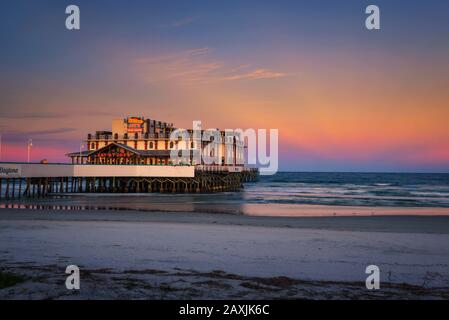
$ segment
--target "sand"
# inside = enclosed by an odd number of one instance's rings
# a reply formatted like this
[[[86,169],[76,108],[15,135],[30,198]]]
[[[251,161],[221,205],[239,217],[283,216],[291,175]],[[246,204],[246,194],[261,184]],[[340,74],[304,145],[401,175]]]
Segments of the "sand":
[[[210,214],[139,212],[121,211],[35,211],[1,209],[0,214],[0,256],[2,269],[25,275],[28,279],[25,283],[0,290],[0,297],[10,299],[123,298],[127,299],[216,298],[411,298],[449,298],[449,217],[323,217],[317,218],[257,217]],[[71,264],[79,265],[82,273],[82,289],[74,293],[64,289],[65,267]],[[381,291],[370,291],[365,288],[365,268],[372,263],[380,267],[381,273]]]

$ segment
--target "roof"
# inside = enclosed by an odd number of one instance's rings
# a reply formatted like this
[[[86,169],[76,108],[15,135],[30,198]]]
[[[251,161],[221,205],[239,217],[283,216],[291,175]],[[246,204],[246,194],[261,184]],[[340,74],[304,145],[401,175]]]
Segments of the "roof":
[[[115,145],[131,152],[139,155],[152,156],[170,156],[170,150],[138,150],[123,144],[114,142],[98,150],[93,151],[92,153],[101,152],[102,150],[107,148],[111,146],[111,145]]]
[[[80,152],[74,152],[66,154],[66,155],[70,157],[75,156],[79,156],[81,154],[83,156],[87,156],[92,152],[90,151],[84,151]]]
[[[109,144],[106,146],[97,150],[94,150],[93,153],[101,151],[108,148],[112,145],[115,145],[129,151],[134,153],[138,153],[138,150],[128,146],[120,143],[112,142],[113,143]]]

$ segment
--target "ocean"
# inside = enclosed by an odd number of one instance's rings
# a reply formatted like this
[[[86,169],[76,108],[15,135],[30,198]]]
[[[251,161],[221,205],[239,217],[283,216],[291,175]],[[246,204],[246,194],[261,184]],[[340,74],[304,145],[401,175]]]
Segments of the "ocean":
[[[99,210],[104,209],[115,210],[165,211],[219,213],[273,216],[384,215],[449,215],[449,174],[407,173],[323,173],[281,172],[271,176],[261,176],[257,183],[246,183],[243,191],[207,194],[84,194],[61,196],[39,199],[0,200],[0,208],[11,207],[24,209],[89,210]]]
[[[449,174],[386,173],[313,173],[284,172],[271,176],[262,177],[260,183],[248,187],[246,191],[249,201],[261,201],[268,203],[311,204],[345,206],[379,206],[402,207],[449,207]]]

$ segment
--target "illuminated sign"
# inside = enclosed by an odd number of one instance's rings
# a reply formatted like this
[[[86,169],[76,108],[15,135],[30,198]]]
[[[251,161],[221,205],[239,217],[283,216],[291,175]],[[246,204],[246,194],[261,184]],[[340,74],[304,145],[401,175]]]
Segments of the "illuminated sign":
[[[110,158],[114,157],[119,158],[128,158],[132,157],[132,154],[126,153],[101,153],[96,155],[98,156],[96,157],[101,157],[106,158],[106,157]]]
[[[128,118],[128,124],[132,124],[130,123],[137,124],[143,124],[144,122],[145,121],[139,118]]]
[[[143,133],[144,127],[143,125],[145,121],[139,118],[132,117],[127,119],[127,132],[130,133]]]

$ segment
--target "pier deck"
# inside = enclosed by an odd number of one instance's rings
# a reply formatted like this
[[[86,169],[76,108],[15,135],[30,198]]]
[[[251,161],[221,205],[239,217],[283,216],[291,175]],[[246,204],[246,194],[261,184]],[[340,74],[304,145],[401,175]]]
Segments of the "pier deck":
[[[234,166],[189,166],[133,165],[88,165],[54,164],[4,163],[0,163],[0,199],[12,199],[24,197],[42,197],[59,194],[80,193],[139,193],[166,192],[179,193],[236,191],[242,188],[244,182],[256,181],[258,174],[257,169]]]

